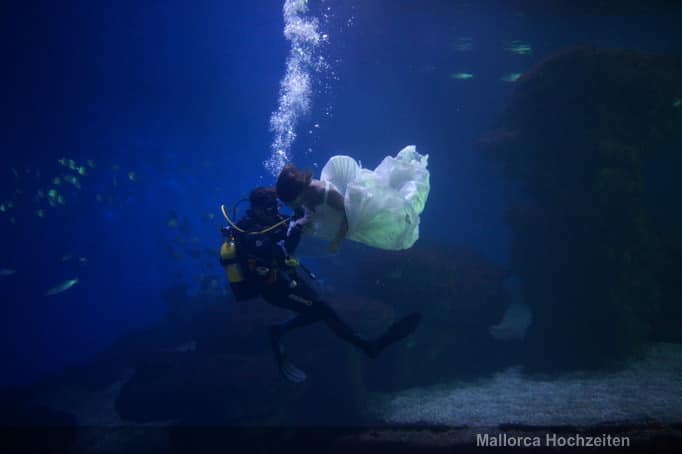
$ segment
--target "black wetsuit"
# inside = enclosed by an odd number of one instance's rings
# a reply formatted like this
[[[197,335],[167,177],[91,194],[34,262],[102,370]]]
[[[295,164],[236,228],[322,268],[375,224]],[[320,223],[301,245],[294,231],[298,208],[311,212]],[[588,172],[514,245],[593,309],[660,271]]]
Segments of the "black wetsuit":
[[[373,343],[358,335],[350,326],[346,324],[330,306],[320,298],[319,294],[309,282],[309,273],[300,266],[287,264],[287,258],[294,252],[300,241],[302,233],[300,227],[294,227],[287,236],[288,222],[264,234],[251,235],[243,233],[235,233],[238,255],[247,280],[268,303],[293,311],[297,314],[285,321],[271,326],[271,337],[273,350],[281,367],[284,360],[284,350],[280,343],[281,336],[292,329],[311,324],[318,321],[324,321],[337,336],[360,348],[371,356],[375,356],[373,349]],[[246,216],[238,222],[237,226],[248,232],[260,231],[284,219],[280,214],[268,224],[262,224],[247,212]]]

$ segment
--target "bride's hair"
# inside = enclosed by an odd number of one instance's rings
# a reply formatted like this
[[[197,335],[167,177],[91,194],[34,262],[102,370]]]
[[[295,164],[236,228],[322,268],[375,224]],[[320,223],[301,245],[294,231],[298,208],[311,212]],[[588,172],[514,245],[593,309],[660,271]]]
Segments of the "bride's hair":
[[[301,170],[297,168],[292,164],[286,164],[278,176],[276,184],[277,195],[283,202],[287,203],[296,199],[300,194],[310,183],[312,179],[312,172],[305,170]]]

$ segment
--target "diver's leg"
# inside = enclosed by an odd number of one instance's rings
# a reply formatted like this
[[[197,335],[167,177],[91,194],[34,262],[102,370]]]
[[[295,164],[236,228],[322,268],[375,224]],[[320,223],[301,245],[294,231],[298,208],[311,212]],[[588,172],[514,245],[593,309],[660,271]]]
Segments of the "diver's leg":
[[[270,333],[271,347],[275,356],[279,370],[287,379],[295,383],[303,382],[306,378],[306,374],[292,363],[287,357],[285,348],[281,342],[281,339],[284,334],[294,329],[308,325],[320,320],[320,318],[310,314],[298,314],[283,322],[273,324],[270,328]]]
[[[380,354],[386,347],[403,339],[413,333],[418,326],[421,320],[421,313],[414,312],[393,323],[379,338],[372,342],[371,353],[368,354],[374,358]]]
[[[395,322],[377,339],[371,341],[364,338],[357,334],[348,324],[344,322],[332,308],[322,301],[316,303],[318,306],[317,311],[324,316],[324,320],[336,335],[345,340],[358,347],[372,358],[376,358],[384,349],[390,345],[403,339],[414,332],[420,323],[421,318],[421,314],[417,313],[412,313],[396,322]]]
[[[282,322],[271,324],[271,330],[275,331],[280,337],[292,330],[297,328],[306,326],[320,320],[320,317],[307,313],[298,313],[290,318]]]
[[[270,327],[270,334],[271,344],[273,351],[278,358],[284,354],[284,348],[281,343],[281,338],[288,332],[296,328],[302,327],[313,323],[319,320],[319,318],[312,317],[309,315],[297,314],[282,322],[272,324]]]
[[[373,356],[373,343],[362,337],[345,322],[341,319],[333,308],[323,301],[315,301],[315,311],[324,321],[327,325],[337,336],[346,341],[359,348],[370,356]]]
[[[303,283],[299,284],[298,276],[294,274],[285,279],[281,276],[275,283],[264,288],[262,292],[263,298],[270,304],[295,312],[295,316],[283,322],[274,324],[270,328],[270,335],[271,347],[275,356],[278,368],[285,378],[295,383],[300,383],[306,379],[306,374],[292,363],[288,358],[284,347],[281,341],[282,336],[293,329],[305,326],[320,320],[320,316],[314,311],[310,310],[313,302],[318,298],[313,289]]]

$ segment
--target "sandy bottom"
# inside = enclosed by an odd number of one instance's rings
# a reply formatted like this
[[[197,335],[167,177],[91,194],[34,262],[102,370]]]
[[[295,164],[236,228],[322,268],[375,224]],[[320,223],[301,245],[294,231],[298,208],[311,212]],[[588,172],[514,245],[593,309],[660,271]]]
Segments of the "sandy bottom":
[[[491,377],[474,383],[455,383],[425,388],[415,388],[395,393],[375,393],[372,397],[372,411],[376,417],[388,423],[407,424],[431,424],[455,426],[496,426],[500,424],[557,425],[586,425],[625,422],[649,422],[672,423],[682,421],[682,344],[657,344],[650,347],[644,357],[630,362],[617,371],[583,372],[547,378],[525,376],[520,366],[510,368]]]

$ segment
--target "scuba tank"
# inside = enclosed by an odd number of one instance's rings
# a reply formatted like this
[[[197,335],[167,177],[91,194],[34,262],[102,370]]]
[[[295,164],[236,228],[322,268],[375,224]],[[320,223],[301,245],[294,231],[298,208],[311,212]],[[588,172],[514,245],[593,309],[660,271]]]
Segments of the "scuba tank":
[[[237,252],[237,246],[235,237],[229,229],[225,229],[223,233],[225,237],[225,239],[220,249],[220,262],[224,269],[230,286],[237,301],[245,300],[253,297],[257,295],[256,289],[246,280]]]

